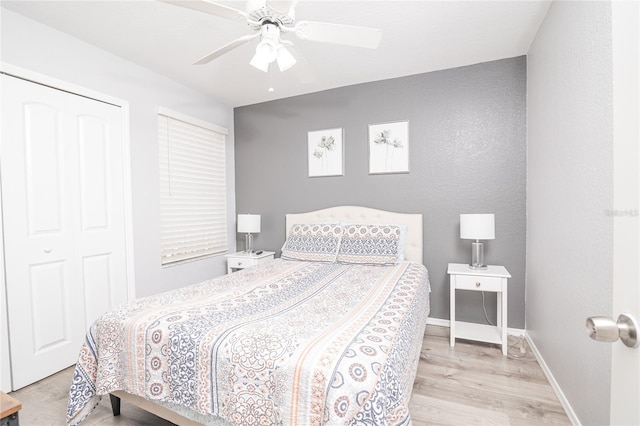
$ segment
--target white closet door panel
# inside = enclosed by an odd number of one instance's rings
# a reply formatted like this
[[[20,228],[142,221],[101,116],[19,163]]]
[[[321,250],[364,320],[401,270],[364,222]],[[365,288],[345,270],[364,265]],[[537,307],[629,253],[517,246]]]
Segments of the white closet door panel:
[[[122,128],[121,108],[84,98],[79,98],[74,115],[77,131],[74,164],[69,167],[75,171],[79,194],[76,200],[78,220],[74,221],[74,241],[77,279],[84,291],[84,319],[87,326],[107,310],[127,301],[124,201],[124,182]]]
[[[106,230],[109,226],[109,190],[108,171],[109,153],[107,147],[109,138],[108,129],[108,123],[96,117],[82,116],[79,120],[79,146],[80,154],[79,158],[80,172],[82,223],[82,230]]]
[[[93,321],[106,311],[121,302],[120,295],[117,294],[118,290],[117,286],[112,281],[113,272],[112,269],[112,255],[108,253],[82,257],[82,278],[85,285],[85,302],[87,315],[85,327],[88,329]]]
[[[30,265],[29,276],[31,310],[33,314],[33,324],[34,336],[33,350],[36,355],[69,341],[69,316],[65,313],[70,307],[66,305],[64,298],[65,288],[68,282],[68,266],[65,261],[43,263]]]
[[[56,106],[28,102],[23,105],[24,123],[24,156],[27,185],[26,186],[28,221],[29,234],[33,236],[40,234],[56,234],[61,235],[63,231],[61,221],[64,190],[61,186],[61,163],[63,143],[62,124],[63,114]],[[13,185],[14,190],[21,190],[21,186]],[[13,148],[20,149],[22,144],[18,144]]]
[[[104,104],[89,102],[82,109],[83,113],[78,115],[78,144],[77,169],[79,176],[80,189],[79,206],[81,219],[76,224],[76,243],[81,247],[82,265],[79,277],[85,290],[86,322],[90,325],[101,313],[127,300],[126,283],[126,255],[123,236],[125,235],[122,133],[119,108],[111,107],[105,111]]]
[[[89,324],[101,313],[127,298],[122,164],[123,160],[121,118],[118,107],[3,75],[1,161],[6,280],[12,365],[13,388],[17,389],[74,364]]]
[[[75,312],[82,302],[82,289],[73,278],[73,206],[74,180],[70,179],[67,158],[73,158],[73,147],[69,147],[68,139],[73,137],[73,122],[65,111],[68,94],[9,77],[3,76],[2,116],[2,155],[3,217],[5,245],[5,269],[7,290],[13,384],[14,388],[19,388],[66,367],[82,341],[83,321],[77,321]]]

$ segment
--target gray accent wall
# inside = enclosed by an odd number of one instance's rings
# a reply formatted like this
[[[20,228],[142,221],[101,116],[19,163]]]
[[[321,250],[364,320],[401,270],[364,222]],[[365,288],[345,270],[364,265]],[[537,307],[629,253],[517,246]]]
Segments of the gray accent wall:
[[[595,315],[612,316],[613,256],[613,218],[605,213],[613,208],[613,144],[612,27],[610,2],[553,2],[528,54],[528,209],[526,312],[527,331],[582,425],[609,425],[611,377],[611,345],[598,343],[587,338],[585,331],[585,318]]]
[[[236,206],[237,213],[257,213],[262,215],[262,231],[254,239],[254,248],[279,251],[285,239],[285,213],[303,212],[339,205],[359,205],[393,211],[422,213],[424,218],[424,264],[428,267],[432,288],[430,317],[449,320],[449,283],[446,271],[448,262],[466,263],[470,261],[471,241],[459,239],[459,213],[496,213],[496,239],[485,243],[485,263],[503,265],[513,274],[509,284],[508,327],[523,329],[525,324],[526,142],[526,60],[523,56],[452,69],[351,86],[234,109],[235,135]],[[410,173],[405,174],[372,175],[368,174],[368,124],[409,120]],[[307,161],[307,132],[332,128],[344,128],[344,176],[308,178]],[[457,298],[457,319],[484,323],[481,293],[460,291]],[[495,321],[496,299],[491,295],[485,299],[489,319]],[[243,248],[243,235],[237,234],[238,247]]]

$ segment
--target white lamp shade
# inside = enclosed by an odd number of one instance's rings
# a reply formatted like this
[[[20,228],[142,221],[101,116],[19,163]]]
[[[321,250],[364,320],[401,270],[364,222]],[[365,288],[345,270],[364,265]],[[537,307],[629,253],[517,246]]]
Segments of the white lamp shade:
[[[460,214],[460,239],[485,240],[495,239],[495,221],[494,214]]]
[[[261,216],[257,214],[238,214],[237,227],[237,231],[241,233],[260,233],[260,222]]]

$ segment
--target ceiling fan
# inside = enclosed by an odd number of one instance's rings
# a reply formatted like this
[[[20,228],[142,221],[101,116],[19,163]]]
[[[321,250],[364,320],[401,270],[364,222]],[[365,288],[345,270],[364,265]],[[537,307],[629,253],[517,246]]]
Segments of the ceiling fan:
[[[257,33],[238,38],[206,55],[193,64],[199,65],[208,63],[230,51],[260,36],[260,41],[250,62],[251,65],[262,71],[267,72],[271,63],[277,62],[280,71],[285,71],[295,65],[296,60],[287,47],[291,47],[293,43],[287,40],[280,39],[282,34],[293,33],[300,39],[374,49],[378,47],[382,34],[382,30],[373,28],[311,21],[295,21],[295,8],[297,1],[251,0],[246,1],[246,11],[240,10],[207,0],[188,1],[180,0],[159,0],[167,3],[232,20],[246,20],[247,25]]]

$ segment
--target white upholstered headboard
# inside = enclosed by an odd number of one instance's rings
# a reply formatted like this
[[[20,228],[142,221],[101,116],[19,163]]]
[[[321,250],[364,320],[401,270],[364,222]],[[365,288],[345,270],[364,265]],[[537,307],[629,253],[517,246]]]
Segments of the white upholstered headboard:
[[[423,226],[421,214],[414,214],[398,213],[364,207],[354,206],[338,206],[305,213],[298,213],[286,214],[286,228],[287,238],[290,229],[293,224],[333,223],[338,222],[345,224],[397,224],[406,226],[405,251],[405,259],[423,263]]]

